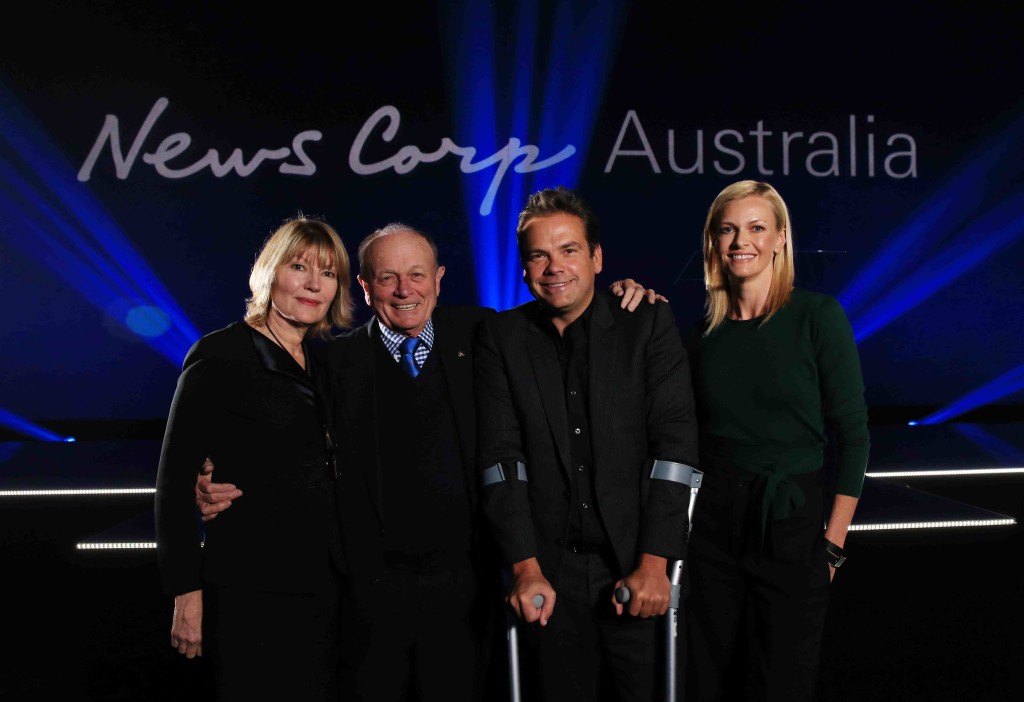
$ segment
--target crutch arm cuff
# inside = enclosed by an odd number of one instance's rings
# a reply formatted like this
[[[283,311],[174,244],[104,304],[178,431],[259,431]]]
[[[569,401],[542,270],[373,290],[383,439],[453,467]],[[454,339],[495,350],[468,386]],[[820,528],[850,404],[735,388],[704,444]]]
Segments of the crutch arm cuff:
[[[652,464],[650,479],[665,480],[678,483],[693,488],[700,488],[703,472],[687,464],[667,460],[655,459]]]
[[[513,461],[495,463],[483,470],[482,477],[482,484],[485,487],[498,483],[513,480],[519,480],[524,482],[528,482],[525,464],[519,461],[514,462]]]

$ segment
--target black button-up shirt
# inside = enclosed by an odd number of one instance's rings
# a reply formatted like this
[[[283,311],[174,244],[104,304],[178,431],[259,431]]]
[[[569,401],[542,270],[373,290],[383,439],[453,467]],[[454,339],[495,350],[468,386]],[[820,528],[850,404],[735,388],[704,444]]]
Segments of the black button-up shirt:
[[[562,373],[569,434],[571,465],[570,488],[565,495],[570,504],[570,516],[567,540],[570,544],[581,544],[587,547],[601,547],[609,544],[597,509],[592,454],[592,447],[589,416],[589,332],[592,304],[580,317],[566,327],[561,336],[549,319],[543,325],[552,339]]]

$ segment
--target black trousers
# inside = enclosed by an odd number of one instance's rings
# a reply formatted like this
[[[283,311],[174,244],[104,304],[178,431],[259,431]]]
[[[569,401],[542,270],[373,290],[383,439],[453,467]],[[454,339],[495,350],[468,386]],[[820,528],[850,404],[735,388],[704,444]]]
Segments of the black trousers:
[[[495,633],[482,617],[477,576],[468,561],[438,570],[421,571],[395,567],[387,568],[379,586],[381,607],[371,615],[373,621],[365,623],[365,653],[360,660],[343,661],[341,672],[342,700],[373,702],[471,702],[484,699],[485,675],[493,648],[487,638]],[[490,602],[491,612],[498,604]]]
[[[706,475],[695,508],[684,576],[687,580],[683,605],[688,654],[685,675],[688,702],[707,702],[725,700],[797,702],[813,700],[830,589],[829,569],[823,541],[823,499],[817,474],[802,479],[807,502],[790,517],[770,522],[762,537],[759,519],[760,496],[752,483],[718,475]]]
[[[578,554],[565,551],[558,572],[555,610],[546,626],[519,624],[521,648],[520,662],[523,699],[528,702],[651,702],[660,694],[663,666],[658,634],[664,618],[641,619],[627,614],[616,616],[611,600],[618,570],[610,553]]]
[[[337,702],[338,583],[333,582],[318,593],[300,594],[260,592],[239,587],[204,585],[203,650],[211,658],[217,700],[221,702],[250,701],[257,699],[285,699],[300,702]]]

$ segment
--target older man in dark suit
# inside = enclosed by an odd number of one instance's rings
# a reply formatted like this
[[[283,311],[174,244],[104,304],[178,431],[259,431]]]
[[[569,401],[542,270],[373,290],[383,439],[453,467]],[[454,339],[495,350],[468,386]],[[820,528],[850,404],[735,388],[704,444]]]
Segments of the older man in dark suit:
[[[472,339],[475,325],[494,310],[476,307],[436,307],[444,267],[439,265],[435,243],[426,235],[403,224],[392,224],[371,234],[359,245],[360,283],[375,317],[337,340],[327,348],[327,390],[333,397],[341,455],[337,495],[351,588],[342,625],[347,652],[342,667],[343,698],[389,702],[407,699],[410,689],[419,700],[448,701],[482,699],[486,671],[501,671],[489,660],[499,572],[480,520],[478,479],[474,469],[476,430],[474,413]]]
[[[594,286],[603,263],[596,218],[578,194],[560,187],[534,193],[520,215],[517,231],[525,281],[536,300],[483,321],[476,346],[476,387],[484,508],[512,575],[508,601],[523,620],[541,625],[525,629],[524,689],[534,688],[530,700],[653,700],[658,691],[656,617],[665,613],[671,596],[667,562],[684,557],[689,486],[679,479],[697,460],[696,423],[687,357],[668,304],[660,302],[625,315],[614,298]],[[632,593],[627,612],[613,598],[613,590],[624,584]],[[537,594],[545,598],[540,609],[533,604]]]

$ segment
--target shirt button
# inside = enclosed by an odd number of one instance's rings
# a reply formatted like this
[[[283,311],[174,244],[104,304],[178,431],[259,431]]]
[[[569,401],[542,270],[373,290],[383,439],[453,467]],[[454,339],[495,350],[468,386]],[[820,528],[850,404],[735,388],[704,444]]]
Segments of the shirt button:
[[[573,390],[571,390],[569,394],[571,395],[569,396],[573,396],[577,395],[577,391]]]
[[[579,435],[581,433],[581,429],[579,428],[577,428],[573,431],[575,431],[575,434]]]
[[[585,510],[589,508],[588,504],[584,502],[584,503],[581,504],[582,508]]]
[[[581,466],[578,466],[578,471],[583,472],[585,468],[583,465],[579,465]]]

